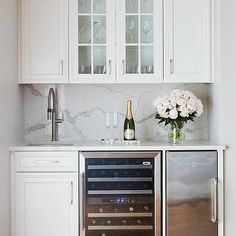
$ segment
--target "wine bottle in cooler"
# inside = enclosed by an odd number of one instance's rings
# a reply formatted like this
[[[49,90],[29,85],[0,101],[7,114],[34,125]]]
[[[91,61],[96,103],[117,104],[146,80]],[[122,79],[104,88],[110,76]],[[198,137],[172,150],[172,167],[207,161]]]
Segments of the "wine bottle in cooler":
[[[124,123],[124,140],[135,140],[135,124],[132,113],[132,102],[133,101],[129,100],[127,102],[127,112],[126,117]]]

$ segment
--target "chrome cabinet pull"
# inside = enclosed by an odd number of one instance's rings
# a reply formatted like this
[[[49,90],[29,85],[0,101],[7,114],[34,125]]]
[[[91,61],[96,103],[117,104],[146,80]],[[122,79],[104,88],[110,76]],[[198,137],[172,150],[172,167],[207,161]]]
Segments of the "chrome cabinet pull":
[[[74,185],[72,180],[71,182],[71,205],[73,205],[74,201],[73,197],[74,193]]]
[[[112,62],[113,61],[109,60],[109,73],[111,76],[112,72]]]
[[[174,63],[173,59],[170,59],[170,74],[173,74],[174,72]]]
[[[64,60],[62,58],[61,63],[61,75],[65,74],[64,73]]]
[[[36,161],[36,164],[57,164],[60,162],[57,160],[40,160]]]
[[[122,62],[123,70],[123,76],[125,73],[125,60],[123,58]]]
[[[212,206],[211,219],[212,223],[216,224],[218,219],[218,180],[216,178],[212,178],[214,179],[211,179],[212,185]]]

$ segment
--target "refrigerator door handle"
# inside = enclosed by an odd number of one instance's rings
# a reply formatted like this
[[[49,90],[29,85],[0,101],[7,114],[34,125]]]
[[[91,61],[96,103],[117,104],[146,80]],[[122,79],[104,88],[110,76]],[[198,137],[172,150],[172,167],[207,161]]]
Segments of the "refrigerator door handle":
[[[211,219],[212,223],[216,224],[218,219],[218,180],[216,178],[212,178],[214,179],[211,179],[212,187],[212,206]]]

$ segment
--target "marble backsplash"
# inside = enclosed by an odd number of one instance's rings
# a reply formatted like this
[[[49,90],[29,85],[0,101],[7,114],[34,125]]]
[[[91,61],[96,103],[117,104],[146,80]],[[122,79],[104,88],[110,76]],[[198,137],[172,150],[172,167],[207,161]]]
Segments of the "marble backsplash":
[[[138,140],[162,141],[166,139],[168,128],[158,124],[154,117],[155,112],[151,102],[158,96],[167,94],[172,90],[177,88],[189,90],[195,93],[202,101],[204,105],[204,114],[194,122],[189,122],[185,128],[186,139],[208,139],[208,86],[203,84],[154,84],[136,85],[130,84],[124,85],[119,84],[115,85],[56,85],[52,86],[46,85],[24,85],[24,92],[25,126],[25,141],[50,140],[51,136],[51,125],[47,118],[47,98],[49,87],[57,88],[59,96],[59,109],[64,115],[64,122],[59,125],[59,136],[61,140],[99,140],[107,136],[108,132],[105,126],[105,121],[106,111],[118,111],[118,122],[117,135],[120,140],[123,136],[123,124],[126,111],[126,101],[130,98],[133,102],[133,113],[136,125],[136,136]],[[110,136],[113,136],[114,130],[110,128]]]

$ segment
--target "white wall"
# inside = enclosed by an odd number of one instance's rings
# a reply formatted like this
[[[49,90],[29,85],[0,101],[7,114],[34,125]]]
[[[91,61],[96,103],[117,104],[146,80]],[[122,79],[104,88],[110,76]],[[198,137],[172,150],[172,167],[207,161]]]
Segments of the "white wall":
[[[17,0],[0,0],[0,73],[0,111],[1,109],[0,118],[0,236],[10,236],[10,162],[8,149],[10,144],[11,145],[23,138],[23,96],[22,89],[19,89],[17,85]]]
[[[222,0],[222,70],[222,77],[220,85],[221,95],[221,110],[219,114],[220,118],[221,134],[221,141],[228,145],[228,149],[226,153],[225,160],[225,171],[226,185],[225,192],[226,196],[225,200],[226,208],[225,212],[226,220],[226,236],[231,236],[236,235],[236,229],[235,218],[236,206],[235,202],[236,196],[236,127],[236,111],[235,107],[236,95],[236,27],[235,23],[236,21],[236,0]]]
[[[227,148],[225,158],[225,236],[232,236],[236,235],[236,229],[235,218],[236,206],[235,202],[236,196],[236,130],[236,111],[235,107],[236,95],[236,77],[235,73],[236,69],[236,24],[235,26],[236,18],[236,0],[222,0],[220,10],[216,12],[219,16],[218,19],[222,19],[220,23],[217,19],[216,30],[217,32],[221,31],[219,38],[219,34],[216,35],[216,40],[218,43],[216,47],[217,54],[215,59],[217,60],[215,77],[216,83],[210,86],[211,102],[211,116],[209,120],[210,128],[210,137],[214,140],[227,145]],[[219,53],[219,47],[221,50]]]

